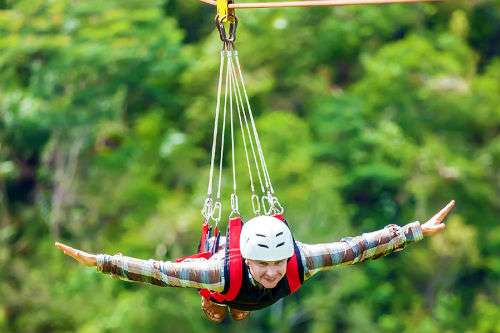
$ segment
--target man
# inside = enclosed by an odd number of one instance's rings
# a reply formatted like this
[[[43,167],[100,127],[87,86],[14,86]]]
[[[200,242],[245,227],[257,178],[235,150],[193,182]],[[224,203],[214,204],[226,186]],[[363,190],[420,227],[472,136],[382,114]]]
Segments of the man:
[[[344,238],[338,242],[319,244],[306,244],[294,241],[290,231],[285,223],[277,222],[276,218],[268,216],[257,217],[244,224],[240,236],[240,250],[244,263],[242,268],[241,287],[235,299],[227,302],[217,303],[202,297],[202,308],[209,319],[215,322],[220,322],[224,319],[227,307],[233,319],[241,320],[247,317],[251,310],[259,309],[270,305],[293,292],[289,284],[291,272],[287,272],[291,258],[296,258],[301,284],[320,271],[340,265],[352,264],[369,259],[375,259],[393,252],[401,250],[408,244],[443,231],[446,227],[442,222],[454,206],[455,202],[451,201],[447,206],[422,225],[417,221],[402,227],[390,225],[381,230],[354,237]],[[110,274],[125,280],[149,283],[161,286],[188,287],[207,290],[222,293],[230,282],[225,251],[218,251],[209,259],[193,259],[180,262],[142,260],[123,256],[119,254],[114,256],[90,254],[57,242],[54,244],[65,253],[86,266],[96,266],[99,271]]]

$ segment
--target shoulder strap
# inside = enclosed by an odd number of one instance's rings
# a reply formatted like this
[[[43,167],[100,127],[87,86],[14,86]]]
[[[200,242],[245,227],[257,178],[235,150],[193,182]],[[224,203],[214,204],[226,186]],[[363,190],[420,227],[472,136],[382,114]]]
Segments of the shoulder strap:
[[[299,264],[298,262],[300,253],[301,252],[297,251],[297,248],[296,244],[294,244],[294,254],[289,260],[287,264],[287,277],[288,283],[290,290],[291,294],[298,290],[301,286],[301,280],[299,270]]]
[[[221,303],[225,301],[231,301],[236,298],[242,286],[243,274],[243,260],[240,249],[240,236],[243,223],[240,216],[230,219],[228,224],[225,261],[225,276],[229,276],[228,283],[222,293],[210,291],[206,289],[200,290],[200,294],[204,297]],[[302,282],[300,268],[301,266],[299,262],[300,258],[300,252],[294,240],[294,255],[287,261],[287,272],[286,274],[290,292],[293,293],[301,287]],[[274,216],[288,225],[282,214],[275,214]]]
[[[287,270],[286,274],[288,283],[291,293],[293,293],[300,288],[301,284],[302,284],[300,276],[299,262],[300,258],[300,253],[297,246],[294,240],[294,254],[288,261],[287,266]],[[288,225],[287,221],[282,214],[277,214],[273,215],[284,223]]]
[[[213,253],[215,251],[211,251],[208,247],[208,240],[211,229],[211,228],[207,220],[205,220],[202,226],[201,237],[198,246],[198,252],[192,255],[181,257],[176,259],[176,262],[181,262],[187,259],[191,259],[202,258],[209,259]],[[214,244],[214,246],[219,246],[216,244]]]
[[[204,297],[214,300],[217,302],[231,301],[236,298],[241,288],[243,277],[243,259],[240,250],[240,236],[243,224],[241,217],[237,216],[229,219],[226,244],[225,265],[225,276],[229,278],[223,293],[216,292],[212,292],[206,289],[200,290],[200,294]]]
[[[236,298],[241,288],[243,276],[243,260],[240,249],[240,236],[243,224],[240,216],[229,219],[227,236],[228,240],[226,250],[226,265],[229,270],[229,286],[227,290],[224,294],[224,300],[230,301]]]

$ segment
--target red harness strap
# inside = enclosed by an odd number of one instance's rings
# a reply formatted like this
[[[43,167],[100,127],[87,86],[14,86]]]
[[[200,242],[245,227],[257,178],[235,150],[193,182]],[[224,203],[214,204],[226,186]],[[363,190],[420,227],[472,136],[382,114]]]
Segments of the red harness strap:
[[[225,301],[231,301],[235,299],[240,291],[243,279],[243,260],[240,249],[240,236],[243,224],[240,216],[229,219],[228,227],[227,238],[228,245],[226,256],[227,264],[229,267],[229,288],[225,293],[215,292],[205,289],[199,290],[200,295],[208,299],[221,303]],[[298,259],[295,250],[293,255],[288,261],[286,275],[291,294],[300,288],[301,284],[299,273]],[[208,233],[208,224],[203,224],[202,237],[200,241],[200,252],[204,249],[207,241],[206,237]],[[211,251],[197,253],[190,256],[177,259],[178,262],[188,258],[210,258],[212,254]],[[274,217],[287,224],[285,219],[282,214],[275,214]]]
[[[212,254],[210,250],[205,252],[206,248],[206,244],[208,241],[207,236],[209,232],[210,227],[207,221],[205,221],[202,227],[202,229],[200,241],[198,249],[198,253],[188,256],[181,257],[176,259],[176,262],[181,262],[187,259],[203,258],[207,258],[206,259],[210,258]]]
[[[287,269],[286,274],[288,283],[291,293],[293,293],[299,289],[301,285],[301,282],[299,274],[298,260],[296,252],[294,250],[294,255],[288,260],[287,265]],[[275,214],[273,215],[284,223],[287,224],[286,220],[282,214]]]
[[[229,284],[229,288],[225,293],[213,292],[206,289],[201,289],[199,294],[206,298],[214,300],[217,302],[231,301],[236,298],[241,288],[243,277],[243,259],[240,250],[240,236],[243,223],[240,216],[230,218],[228,225],[228,232],[226,236],[228,242],[228,251],[226,255],[228,256],[229,274],[230,279]]]

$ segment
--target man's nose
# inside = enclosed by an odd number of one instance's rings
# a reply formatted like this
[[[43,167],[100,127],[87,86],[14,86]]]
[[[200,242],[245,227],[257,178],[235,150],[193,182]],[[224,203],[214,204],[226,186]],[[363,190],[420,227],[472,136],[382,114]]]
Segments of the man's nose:
[[[266,274],[272,277],[275,277],[279,275],[281,275],[279,268],[275,267],[269,267],[266,273],[268,273]]]

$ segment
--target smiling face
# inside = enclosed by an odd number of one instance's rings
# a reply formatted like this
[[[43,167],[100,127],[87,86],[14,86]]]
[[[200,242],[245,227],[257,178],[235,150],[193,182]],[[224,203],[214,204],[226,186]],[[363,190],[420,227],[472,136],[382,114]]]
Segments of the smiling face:
[[[287,259],[276,261],[260,261],[256,260],[246,259],[245,263],[246,262],[254,279],[264,287],[269,289],[274,288],[285,275],[286,273]]]

